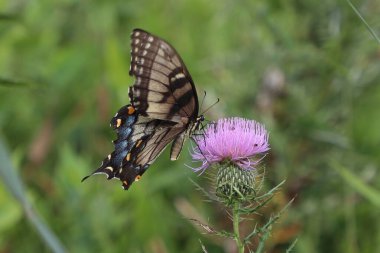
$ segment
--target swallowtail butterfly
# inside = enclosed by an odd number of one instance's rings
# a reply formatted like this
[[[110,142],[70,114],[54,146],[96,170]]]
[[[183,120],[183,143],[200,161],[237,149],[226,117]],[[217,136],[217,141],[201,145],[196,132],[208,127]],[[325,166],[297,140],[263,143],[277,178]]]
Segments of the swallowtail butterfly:
[[[128,189],[134,181],[138,181],[142,175],[169,143],[172,142],[170,156],[171,160],[176,160],[180,153],[186,136],[189,137],[199,126],[204,119],[203,115],[198,116],[199,107],[197,93],[192,79],[182,59],[173,47],[166,41],[141,29],[134,29],[131,35],[131,60],[129,74],[135,77],[135,81],[129,92],[130,104],[122,107],[111,121],[110,125],[116,130],[117,138],[114,142],[115,150],[103,160],[102,165],[90,175],[101,173],[106,174],[108,179],[119,178],[124,189]],[[89,177],[87,175],[82,181]]]

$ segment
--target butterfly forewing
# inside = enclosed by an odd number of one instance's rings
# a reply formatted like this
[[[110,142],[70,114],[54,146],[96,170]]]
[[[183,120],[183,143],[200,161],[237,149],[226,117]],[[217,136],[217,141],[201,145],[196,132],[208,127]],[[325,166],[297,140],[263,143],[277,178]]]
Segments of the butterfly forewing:
[[[184,121],[184,119],[193,120],[197,117],[198,111],[198,100],[193,81],[182,60],[173,47],[163,40],[140,29],[135,29],[131,36],[131,61],[130,74],[135,76],[136,80],[130,91],[130,98],[132,103],[141,115],[157,119],[173,121],[178,123]]]

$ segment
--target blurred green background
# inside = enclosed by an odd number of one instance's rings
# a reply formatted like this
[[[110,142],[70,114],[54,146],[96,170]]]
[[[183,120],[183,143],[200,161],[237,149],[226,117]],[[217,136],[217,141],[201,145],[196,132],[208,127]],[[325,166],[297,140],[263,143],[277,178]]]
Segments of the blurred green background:
[[[113,147],[110,141],[116,137],[109,127],[109,120],[121,106],[128,103],[128,88],[134,81],[129,75],[129,34],[134,27],[143,28],[171,42],[180,53],[192,75],[200,95],[207,91],[205,107],[220,98],[220,102],[206,114],[210,121],[225,116],[239,116],[255,119],[265,123],[270,133],[271,150],[264,162],[266,169],[266,186],[270,188],[286,178],[286,184],[262,214],[263,219],[282,208],[292,197],[297,198],[275,226],[267,245],[267,252],[282,252],[298,237],[294,252],[380,252],[380,84],[380,46],[346,1],[282,0],[265,1],[199,0],[140,1],[0,0],[0,174],[3,180],[0,186],[0,252],[47,252],[63,250],[69,252],[201,252],[200,239],[209,252],[233,252],[233,242],[202,234],[187,218],[202,219],[219,229],[231,227],[230,221],[220,205],[207,202],[205,196],[190,182],[189,177],[206,188],[211,188],[210,181],[203,176],[199,177],[184,165],[191,164],[188,141],[179,161],[170,162],[168,152],[164,152],[139,182],[134,184],[129,191],[123,191],[119,181],[107,182],[102,175],[80,184],[81,178],[96,168]],[[353,2],[371,26],[380,35],[380,0],[366,0]],[[44,242],[37,231],[47,234]]]

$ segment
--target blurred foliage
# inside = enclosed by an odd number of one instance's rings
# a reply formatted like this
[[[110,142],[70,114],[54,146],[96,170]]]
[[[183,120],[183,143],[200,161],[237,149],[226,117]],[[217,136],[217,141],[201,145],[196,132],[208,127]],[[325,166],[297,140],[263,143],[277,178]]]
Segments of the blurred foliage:
[[[106,182],[100,175],[81,184],[80,179],[98,166],[103,158],[113,149],[110,140],[116,137],[108,125],[109,120],[121,106],[128,103],[127,87],[134,82],[128,75],[129,63],[129,34],[133,28],[140,27],[160,36],[171,42],[181,54],[196,83],[199,94],[207,90],[206,107],[219,97],[221,101],[208,112],[208,119],[215,119],[224,116],[243,116],[264,122],[271,133],[271,150],[265,161],[268,188],[287,178],[286,184],[273,205],[267,207],[264,217],[280,209],[292,198],[296,200],[274,229],[267,247],[268,252],[281,252],[298,237],[294,252],[380,252],[380,216],[378,204],[380,179],[379,173],[380,157],[380,50],[379,45],[346,1],[279,0],[263,1],[202,0],[152,1],[90,1],[60,0],[54,1],[0,0],[0,133],[8,147],[12,163],[23,182],[27,198],[69,252],[201,252],[200,239],[209,252],[232,252],[231,243],[201,234],[187,218],[210,220],[222,228],[232,224],[220,207],[207,203],[188,178],[207,186],[209,181],[195,175],[183,164],[191,164],[186,147],[179,161],[170,163],[165,151],[139,182],[127,192],[121,190],[119,181]],[[4,185],[0,185],[0,252],[50,252],[26,217],[26,213]],[[380,2],[375,0],[352,1],[375,32],[380,33]]]

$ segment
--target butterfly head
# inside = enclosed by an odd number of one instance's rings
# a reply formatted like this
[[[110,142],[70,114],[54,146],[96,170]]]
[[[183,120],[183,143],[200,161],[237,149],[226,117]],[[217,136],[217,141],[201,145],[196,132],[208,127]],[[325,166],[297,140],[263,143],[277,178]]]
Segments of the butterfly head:
[[[204,115],[202,114],[200,115],[196,118],[196,119],[194,124],[191,130],[191,132],[192,132],[196,131],[200,129],[200,126],[202,126],[202,123],[205,119]]]

